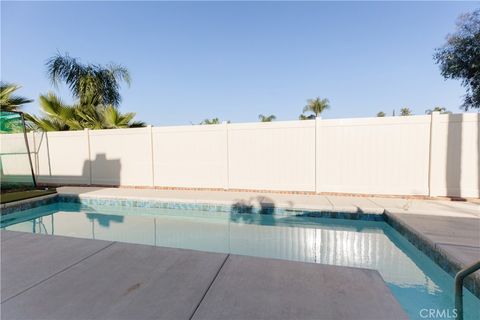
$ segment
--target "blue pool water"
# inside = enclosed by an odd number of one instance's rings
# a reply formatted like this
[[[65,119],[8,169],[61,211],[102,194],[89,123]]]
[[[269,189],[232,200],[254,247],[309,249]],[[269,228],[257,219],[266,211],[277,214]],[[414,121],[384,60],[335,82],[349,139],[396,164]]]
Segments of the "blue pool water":
[[[135,243],[264,257],[345,266],[358,267],[378,270],[408,315],[413,319],[424,319],[430,309],[438,310],[445,318],[452,317],[454,308],[453,287],[453,278],[417,249],[385,222],[334,219],[310,217],[299,214],[287,216],[266,214],[229,212],[212,212],[196,210],[160,209],[85,205],[60,202],[2,216],[1,228],[9,230]],[[465,319],[480,319],[480,300],[465,289]]]

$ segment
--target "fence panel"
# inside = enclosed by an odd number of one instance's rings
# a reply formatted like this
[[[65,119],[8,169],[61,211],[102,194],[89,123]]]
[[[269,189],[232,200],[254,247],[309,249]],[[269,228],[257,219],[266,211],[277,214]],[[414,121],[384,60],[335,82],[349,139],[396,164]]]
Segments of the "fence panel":
[[[29,136],[37,179],[41,183],[176,187],[188,188],[240,189],[381,194],[480,197],[480,129],[480,114],[435,115],[421,116],[297,121],[189,126],[38,133]],[[8,167],[15,169],[15,162]]]
[[[292,121],[265,123],[256,123],[234,124],[229,125],[228,134],[229,184],[230,188],[247,189],[303,191],[315,191],[315,121]]]
[[[153,147],[154,169],[154,178],[155,186],[172,187],[207,188],[227,188],[227,166],[226,133],[226,125],[222,124],[218,125],[192,126],[165,127],[153,128]]]
[[[118,129],[110,130],[93,130],[89,131],[90,150],[90,160],[92,179],[92,184],[103,185],[146,186],[152,186],[153,184],[150,126],[146,128]]]
[[[412,116],[408,117],[396,117],[326,120],[322,120],[317,131],[317,147],[320,153],[317,158],[318,190],[328,192],[373,194],[422,195],[428,195],[429,152],[430,128],[430,116]]]
[[[64,184],[90,184],[88,144],[88,137],[86,131],[70,131],[68,132],[58,132],[36,133],[34,147],[36,155],[34,159],[38,183]]]

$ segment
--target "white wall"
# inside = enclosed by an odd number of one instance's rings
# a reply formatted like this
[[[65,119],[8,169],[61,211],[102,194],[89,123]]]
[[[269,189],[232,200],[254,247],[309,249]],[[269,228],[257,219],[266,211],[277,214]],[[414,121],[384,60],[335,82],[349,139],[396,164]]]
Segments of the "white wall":
[[[35,166],[39,181],[46,183],[205,188],[273,190],[379,194],[419,195],[479,197],[480,174],[479,137],[479,114],[439,115],[441,114],[420,116],[275,122],[271,123],[253,123],[105,130],[39,133],[35,134]]]

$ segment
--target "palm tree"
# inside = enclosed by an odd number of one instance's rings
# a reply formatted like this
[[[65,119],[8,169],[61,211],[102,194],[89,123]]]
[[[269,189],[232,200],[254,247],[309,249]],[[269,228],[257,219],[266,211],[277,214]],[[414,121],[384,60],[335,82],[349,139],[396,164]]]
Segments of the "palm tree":
[[[403,107],[405,108],[401,108],[400,111],[400,115],[403,116],[411,116],[413,114],[411,110],[407,107]]]
[[[386,116],[385,112],[381,111],[379,112],[378,112],[376,116],[379,117],[385,117]]]
[[[316,98],[307,100],[307,105],[304,107],[302,115],[300,115],[299,119],[303,120],[310,119],[317,117],[325,110],[330,108],[329,100],[325,98],[326,99],[322,99],[319,97]],[[303,115],[307,112],[314,113],[310,115]]]
[[[127,69],[120,65],[114,64],[110,64],[106,66],[91,64],[84,65],[78,62],[76,58],[71,58],[68,54],[62,55],[59,53],[48,60],[47,65],[48,72],[50,79],[54,85],[58,85],[63,80],[71,91],[74,97],[79,99],[81,104],[98,104],[118,106],[121,101],[121,97],[119,92],[120,86],[120,82],[125,81],[129,86],[130,82],[130,75]]]
[[[299,120],[314,120],[316,118],[314,114],[306,116],[307,115],[302,114],[299,116]]]
[[[262,114],[261,113],[258,117],[261,122],[271,122],[276,119],[276,116],[272,114],[273,115],[266,116]]]
[[[204,120],[199,124],[204,125],[209,125],[216,124],[220,124],[220,122],[219,118],[214,118],[210,119],[206,119]]]
[[[446,107],[441,107],[437,106],[432,109],[429,109],[424,112],[429,115],[430,115],[434,112],[438,112],[442,114],[450,114],[452,113],[445,108]]]
[[[50,92],[46,95],[41,95],[39,99],[41,109],[44,116],[39,118],[39,117],[28,115],[25,117],[39,129],[46,131],[54,131],[81,130],[85,128],[94,129],[108,129],[121,128],[144,127],[145,123],[132,120],[136,113],[130,113],[122,114],[117,108],[112,105],[83,105],[77,104],[70,106],[65,104],[54,94]]]
[[[119,92],[121,80],[130,85],[130,76],[128,70],[121,66],[112,64],[105,67],[100,65],[85,65],[66,55],[57,54],[47,62],[49,76],[54,86],[63,81],[69,87],[76,100],[72,105],[65,105],[53,92],[40,96],[40,106],[44,115],[42,117],[28,116],[29,120],[38,128],[46,131],[79,130],[86,128],[95,129],[105,129],[139,127],[145,126],[144,122],[132,121],[136,113],[127,113],[123,114],[117,109],[121,99]]]
[[[34,100],[28,99],[24,97],[14,95],[13,93],[20,88],[20,86],[3,82],[0,82],[0,103],[1,111],[15,111],[21,108],[23,104],[30,103]]]

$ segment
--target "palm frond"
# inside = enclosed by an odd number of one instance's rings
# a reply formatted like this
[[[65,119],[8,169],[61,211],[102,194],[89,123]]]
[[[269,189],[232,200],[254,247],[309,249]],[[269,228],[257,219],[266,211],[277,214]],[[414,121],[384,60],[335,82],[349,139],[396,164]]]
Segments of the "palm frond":
[[[11,84],[4,82],[0,82],[0,110],[5,111],[14,111],[20,109],[22,105],[28,103],[30,103],[34,100],[23,97],[14,95],[14,92],[20,88],[20,85]]]

